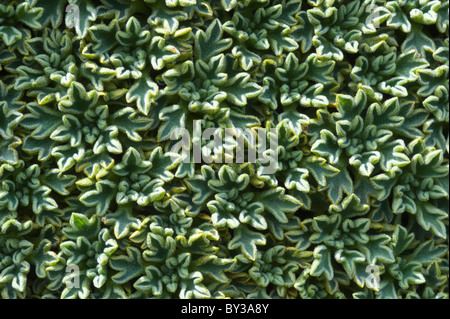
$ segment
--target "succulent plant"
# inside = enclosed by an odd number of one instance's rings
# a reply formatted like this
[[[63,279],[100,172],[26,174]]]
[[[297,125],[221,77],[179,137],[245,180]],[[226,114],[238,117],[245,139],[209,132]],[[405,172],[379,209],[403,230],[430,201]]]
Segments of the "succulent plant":
[[[0,2],[0,291],[3,298],[158,298],[383,299],[448,299],[449,111],[449,2],[429,0],[290,0],[129,0],[9,0]],[[276,158],[273,169],[267,172],[268,158]],[[175,150],[195,153],[188,160]],[[197,131],[215,130],[209,139]],[[182,145],[177,143],[181,135],[191,137]],[[226,128],[237,134],[225,136]]]

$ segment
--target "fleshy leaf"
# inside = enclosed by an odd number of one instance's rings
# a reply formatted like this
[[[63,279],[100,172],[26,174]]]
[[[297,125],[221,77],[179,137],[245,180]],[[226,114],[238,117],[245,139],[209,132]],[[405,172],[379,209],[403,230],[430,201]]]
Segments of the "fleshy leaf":
[[[251,260],[255,260],[257,253],[257,245],[265,245],[266,239],[261,233],[252,231],[248,229],[246,225],[239,225],[234,231],[233,239],[229,242],[228,247],[230,249],[235,249],[240,248],[242,252],[245,256]]]
[[[122,284],[127,282],[131,279],[136,277],[143,273],[145,268],[144,267],[142,260],[141,252],[137,248],[133,247],[126,247],[127,255],[123,255],[115,256],[110,259],[110,264],[112,268],[118,272],[112,276],[112,280],[118,284]]]

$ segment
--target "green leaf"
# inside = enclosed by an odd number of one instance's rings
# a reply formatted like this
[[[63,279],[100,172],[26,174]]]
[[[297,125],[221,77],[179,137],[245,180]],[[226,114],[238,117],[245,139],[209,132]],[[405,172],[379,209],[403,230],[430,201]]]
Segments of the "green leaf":
[[[117,127],[113,126],[108,126],[100,133],[92,149],[95,154],[100,154],[103,152],[108,152],[114,154],[121,154],[123,151],[122,145],[118,138],[119,131]]]
[[[387,21],[387,25],[391,27],[398,28],[399,28],[405,33],[409,33],[411,29],[411,24],[407,16],[403,11],[401,7],[397,1],[389,1],[386,6],[387,8],[391,13]]]
[[[438,262],[434,261],[433,261],[427,268],[425,272],[424,271],[424,275],[428,288],[434,289],[432,290],[438,289],[444,285],[447,281],[448,279],[442,272],[438,264]]]
[[[378,150],[381,156],[379,161],[381,167],[385,172],[389,172],[398,167],[403,167],[409,164],[410,160],[408,156],[403,152],[405,149],[404,141],[400,139],[396,139],[398,140],[393,141],[380,145],[377,150]]]
[[[148,161],[151,165],[151,169],[148,172],[149,175],[154,178],[158,178],[166,182],[172,181],[174,175],[169,171],[175,168],[179,162],[178,160],[173,160],[172,153],[163,153],[162,148],[157,146],[151,153]]]
[[[22,35],[22,34],[19,30],[12,26],[7,25],[5,26],[0,26],[0,35],[4,43],[8,46],[9,46],[21,39]]]
[[[296,168],[294,169],[289,171],[289,172],[286,178],[285,183],[287,189],[291,189],[295,187],[298,191],[305,192],[309,192],[310,188],[310,186],[306,178],[310,175],[309,174],[308,170],[303,168]]]
[[[121,205],[117,209],[115,213],[105,215],[105,225],[114,225],[114,234],[117,239],[123,238],[129,234],[132,228],[137,229],[140,227],[140,223],[138,219],[132,216],[132,207],[128,205],[127,206]]]
[[[150,226],[151,232],[147,236],[146,242],[147,242],[148,249],[144,251],[143,256],[144,259],[149,262],[155,262],[159,263],[163,262],[173,255],[175,251],[177,245],[175,240],[172,236],[173,234],[173,230],[169,228],[164,229],[161,227],[155,225],[153,222]]]
[[[107,153],[103,152],[99,154],[94,154],[92,150],[89,150],[87,154],[77,163],[76,169],[80,171],[83,170],[86,175],[90,178],[94,178],[97,173],[102,169],[108,170],[112,167],[114,163],[114,159]]]
[[[437,22],[436,24],[438,29],[441,33],[445,33],[445,32],[449,27],[449,2],[447,1],[445,2],[441,2],[441,4],[438,10],[436,11],[437,15]]]
[[[353,191],[358,198],[360,199],[362,204],[364,205],[368,205],[373,201],[374,200],[372,199],[377,197],[377,191],[372,184],[371,185],[370,179],[367,178],[359,175],[354,183],[354,187]]]
[[[309,230],[307,226],[308,226],[312,223],[312,219],[307,219],[301,223],[296,229],[290,230],[285,233],[286,238],[291,242],[295,243],[295,248],[299,250],[299,251],[303,251],[307,249],[311,244],[310,239],[309,241],[311,234],[311,226]]]
[[[436,149],[438,150],[431,150],[422,155],[423,154],[415,154],[412,159],[411,164],[411,168],[412,174],[421,178],[439,177],[448,176],[448,166],[443,165],[443,157],[442,150]],[[419,141],[422,143],[424,141]]]
[[[62,124],[62,115],[60,112],[45,106],[41,106],[31,103],[26,106],[30,112],[23,117],[20,125],[29,130],[34,129],[29,136],[39,140],[49,136],[58,126]]]
[[[264,206],[265,210],[272,214],[277,220],[283,223],[287,223],[288,219],[285,213],[290,213],[294,212],[301,207],[301,203],[296,199],[289,195],[285,195],[285,190],[281,187],[276,187],[278,188],[268,190],[255,195],[255,200],[260,203]]]
[[[208,185],[208,181],[215,179],[215,174],[213,169],[206,165],[201,166],[201,175],[196,175],[191,178],[185,180],[187,185],[195,194],[192,199],[195,204],[201,204],[207,200],[210,196],[214,194],[214,192]]]
[[[298,25],[293,27],[291,32],[291,36],[300,44],[300,48],[302,53],[308,52],[311,48],[313,44],[313,37],[315,33],[314,26],[309,20],[307,11],[301,10],[303,11],[298,12],[296,16],[299,20]]]
[[[209,255],[202,258],[200,262],[196,267],[196,268],[200,273],[209,275],[211,277],[215,280],[222,283],[226,283],[231,280],[224,274],[228,271],[234,266],[235,261],[232,259],[219,258],[214,255]]]
[[[445,84],[448,80],[449,66],[443,65],[433,70],[428,69],[424,70],[421,70],[419,75],[421,84],[424,85],[416,92],[422,96],[428,96],[435,93],[440,86],[445,87]]]
[[[152,67],[156,70],[160,70],[168,63],[173,63],[181,53],[174,46],[170,45],[166,45],[165,39],[161,37],[153,37],[148,51],[149,56]]]
[[[350,278],[354,278],[354,277],[356,273],[356,268],[355,264],[359,264],[364,262],[366,259],[365,255],[359,251],[353,250],[343,249],[337,250],[334,256],[336,261],[342,265],[347,274]]]
[[[47,239],[43,239],[39,244],[34,250],[32,256],[32,262],[35,266],[36,275],[40,278],[45,278],[47,275],[47,268],[56,261],[58,260],[57,256],[54,252],[50,251],[51,246],[51,242]]]
[[[225,11],[229,11],[233,9],[238,5],[238,1],[236,0],[221,0],[221,4]]]
[[[150,170],[152,166],[152,163],[147,161],[143,160],[141,155],[136,149],[131,147],[125,153],[122,158],[122,161],[113,167],[114,173],[120,176],[129,176],[138,175],[144,174]]]
[[[20,76],[15,79],[14,86],[15,90],[23,90],[34,89],[45,90],[45,87],[49,85],[49,78],[43,71],[39,69],[35,69],[26,65],[21,65],[16,68]]]
[[[423,69],[430,64],[424,58],[420,58],[416,50],[412,49],[399,55],[397,59],[396,65],[396,69],[395,73],[399,76],[410,81],[417,79],[418,74],[417,74],[419,70]]]
[[[439,122],[440,121],[445,122],[448,116],[449,94],[447,90],[443,86],[439,86],[435,91],[434,95],[429,96],[422,102],[427,111],[433,114]]]
[[[147,21],[152,25],[162,25],[165,30],[167,30],[171,34],[175,33],[179,26],[180,21],[185,21],[188,17],[187,13],[179,10],[169,10],[164,6],[162,7],[158,7],[152,8],[152,13],[149,17]]]
[[[239,192],[244,190],[248,186],[249,182],[249,176],[246,174],[237,174],[231,166],[227,165],[223,165],[220,169],[218,173],[218,179],[208,181],[208,186],[213,190],[219,193],[228,193],[227,198],[233,198],[237,197]]]
[[[137,81],[131,86],[126,95],[126,99],[127,103],[130,103],[136,101],[138,111],[145,115],[148,115],[151,106],[154,102],[159,90],[158,86],[151,78],[147,77],[143,77]]]
[[[393,263],[395,259],[392,250],[386,245],[392,240],[389,236],[385,234],[381,234],[377,235],[373,235],[369,237],[369,242],[363,245],[357,243],[357,247],[367,256],[367,261],[371,264],[376,264],[377,260],[383,263]]]
[[[54,147],[51,151],[51,155],[57,158],[58,160],[57,164],[60,172],[64,172],[68,170],[73,167],[76,163],[83,158],[84,154],[84,147],[77,148],[73,148],[69,145],[58,146]]]
[[[262,92],[258,97],[258,99],[269,106],[273,110],[277,108],[278,104],[277,98],[278,94],[278,86],[276,82],[272,77],[266,76],[263,80]]]
[[[334,272],[333,267],[331,261],[331,253],[325,245],[318,245],[314,250],[314,260],[311,266],[310,275],[316,277],[323,275],[328,281],[332,280],[334,276]]]
[[[409,50],[413,49],[419,52],[424,57],[427,51],[435,52],[436,48],[434,41],[424,33],[422,31],[422,26],[414,25],[408,35],[404,41],[402,45],[402,51],[405,52]]]
[[[119,110],[112,115],[111,120],[111,124],[117,126],[119,130],[125,133],[129,139],[136,142],[140,142],[142,139],[141,135],[137,132],[147,130],[150,126],[152,122],[148,117],[144,117],[139,115],[132,107],[126,107]]]
[[[309,156],[305,162],[304,165],[313,176],[318,184],[322,186],[327,186],[327,178],[335,175],[340,172],[338,169],[328,164],[326,160],[320,157],[315,157]]]
[[[314,232],[310,238],[311,243],[317,244],[324,243],[330,246],[336,246],[341,248],[342,244],[339,238],[339,233],[338,229],[341,223],[342,218],[340,214],[335,214],[331,216],[322,215],[314,218],[312,224]]]
[[[139,290],[150,291],[154,296],[158,296],[162,294],[163,290],[163,283],[161,279],[163,275],[157,267],[151,265],[146,267],[145,271],[146,275],[141,277],[134,283],[134,287]]]
[[[390,270],[392,273],[394,278],[398,280],[400,287],[404,289],[408,289],[410,284],[420,284],[425,283],[425,279],[421,271],[422,267],[420,263],[413,261],[406,261],[400,257],[398,262],[391,267]]]
[[[261,61],[261,57],[257,54],[247,49],[246,47],[237,45],[233,47],[232,52],[233,56],[238,60],[241,67],[246,71],[248,71],[254,64],[259,64]]]
[[[12,211],[16,210],[19,204],[19,200],[16,195],[14,191],[15,191],[15,185],[12,181],[8,180],[3,180],[1,186],[2,186],[2,190],[0,192],[0,205],[3,206],[7,206],[8,210]]]
[[[233,229],[237,228],[240,224],[238,219],[235,215],[236,210],[237,212],[236,206],[232,203],[228,202],[219,196],[215,196],[217,200],[213,200],[208,202],[207,206],[211,213],[211,220],[215,227],[220,228],[224,228],[224,227],[228,228]]]
[[[133,16],[128,19],[125,27],[126,31],[118,31],[116,34],[116,38],[119,43],[123,46],[128,47],[133,47],[140,46],[145,44],[149,41],[151,36],[149,30],[142,30],[139,20]]]
[[[78,213],[72,213],[70,217],[69,226],[63,229],[63,233],[70,239],[75,240],[79,237],[83,237],[89,240],[92,240],[96,238],[98,233],[100,230],[100,223],[99,218],[95,215],[90,218],[82,214]]]
[[[417,128],[423,124],[429,115],[424,109],[420,108],[414,108],[414,102],[405,102],[400,104],[400,109],[398,115],[404,118],[403,124],[398,127],[392,127],[391,130],[395,133],[408,138],[423,137],[423,133],[421,129]]]
[[[345,242],[351,242],[355,241],[364,244],[368,242],[370,237],[366,234],[370,227],[370,220],[365,218],[359,218],[355,220],[349,219],[345,220],[342,224],[342,229],[349,238],[345,238]]]
[[[173,128],[185,128],[185,121],[187,112],[184,108],[177,104],[165,108],[162,110],[159,116],[162,123],[158,130],[158,141],[162,141],[167,139],[171,136]]]
[[[433,240],[429,240],[416,247],[411,257],[413,261],[420,263],[424,265],[428,265],[444,256],[448,248],[447,246],[443,245],[436,245]]]
[[[208,27],[205,32],[199,29],[195,35],[195,51],[200,60],[207,61],[212,57],[217,55],[223,51],[231,47],[232,43],[231,39],[222,38],[223,34],[222,25],[218,19],[214,19]]]
[[[204,279],[201,273],[197,271],[194,272],[189,274],[188,280],[183,280],[181,281],[179,297],[182,299],[189,299],[193,298],[200,299],[208,299],[212,297],[209,291],[201,282]]]
[[[359,89],[355,97],[348,95],[341,94],[337,95],[336,99],[337,107],[339,112],[332,115],[337,119],[341,121],[345,120],[351,122],[360,115],[362,111],[366,108],[367,100],[367,94],[361,89]]]
[[[285,51],[292,51],[296,50],[299,46],[297,42],[290,36],[290,28],[279,25],[276,29],[272,30],[267,36],[271,48],[276,55],[281,55]]]
[[[63,242],[60,246],[62,251],[64,255],[68,257],[66,262],[70,265],[71,263],[76,265],[83,261],[90,258],[89,253],[91,249],[91,244],[87,238],[83,236],[78,236],[80,237],[76,237],[76,241],[67,241]]]
[[[250,80],[250,74],[242,72],[234,76],[233,78],[229,79],[226,86],[222,88],[227,94],[227,100],[239,106],[245,106],[247,103],[247,99],[256,97],[262,92],[262,88],[257,84],[251,81]]]
[[[61,100],[58,106],[61,111],[67,113],[72,114],[76,116],[83,114],[96,104],[98,100],[98,92],[94,90],[87,92],[85,88],[81,83],[77,82],[72,82],[67,94],[69,99]]]
[[[0,101],[6,102],[7,106],[9,110],[17,110],[21,108],[26,104],[22,101],[19,101],[22,95],[22,91],[14,89],[14,85],[5,85],[0,79]],[[16,59],[15,55],[8,51],[3,51],[5,52],[0,53],[0,65],[4,65],[10,60],[12,61]]]
[[[195,75],[195,70],[194,65],[192,61],[188,60],[168,70],[164,73],[162,77],[166,84],[165,92],[168,94],[176,94],[180,89],[184,87],[186,83],[191,81]]]
[[[82,133],[81,129],[82,129],[80,121],[74,116],[70,114],[65,114],[62,118],[63,124],[54,130],[50,136],[51,139],[60,142],[70,142],[70,147],[79,147],[82,141]]]
[[[427,202],[419,202],[417,205],[417,220],[424,230],[430,231],[437,236],[446,239],[447,237],[447,233],[445,225],[443,221],[444,219],[448,218],[448,213],[438,208]]]
[[[374,103],[369,106],[368,112],[365,121],[367,123],[373,124],[380,128],[389,129],[393,127],[399,127],[405,119],[398,115],[400,108],[398,98],[393,98],[388,100],[380,105],[379,103]]]
[[[33,191],[31,196],[32,202],[32,208],[33,212],[37,215],[41,213],[44,210],[53,210],[58,208],[58,205],[54,199],[49,196],[48,196],[52,190],[46,186],[41,186],[37,189]]]
[[[132,279],[140,275],[144,272],[145,268],[142,259],[140,250],[131,246],[126,247],[127,256],[123,255],[115,256],[111,257],[110,262],[111,267],[118,272],[111,277],[113,281],[118,284],[123,284],[128,282]]]
[[[51,22],[53,27],[56,28],[60,25],[64,16],[63,12],[64,10],[64,6],[67,2],[64,0],[57,0],[54,2],[50,2],[46,0],[37,0],[34,6],[36,8],[42,8],[42,14],[39,18],[38,22],[44,27]]]
[[[87,0],[80,2],[76,0],[69,0],[69,4],[74,4],[78,6],[79,16],[79,21],[77,21],[75,25],[77,34],[81,38],[85,36],[90,25],[90,21],[95,21],[97,17],[97,12],[94,6],[91,1],[92,0]]]
[[[391,279],[387,279],[389,280],[381,280],[380,287],[379,291],[376,293],[377,299],[398,299],[397,289],[398,289],[395,284],[395,281]]]
[[[102,92],[105,88],[105,84],[113,79],[118,73],[117,71],[109,68],[104,67],[100,67],[94,63],[86,62],[83,69],[81,69],[81,74],[90,81],[96,90]]]
[[[43,180],[45,184],[57,192],[62,195],[69,195],[70,193],[67,189],[67,187],[72,186],[75,181],[76,177],[72,175],[64,175],[61,173],[56,169],[52,169],[52,170],[47,172],[43,177]]]
[[[16,148],[23,143],[21,141],[18,137],[15,136],[10,139],[5,139],[1,141],[0,142],[0,161],[3,162],[15,165],[19,160],[18,154]],[[25,149],[25,147],[22,148]]]
[[[397,225],[396,227],[392,238],[393,250],[395,256],[399,256],[401,254],[410,247],[410,246],[414,239],[414,233],[408,233],[407,229],[401,225]]]
[[[313,43],[316,47],[317,55],[323,58],[339,61],[343,60],[344,56],[343,52],[336,46],[335,46],[333,42],[327,40],[325,37],[321,36],[314,36],[313,39]]]
[[[101,180],[96,183],[96,189],[89,191],[85,193],[80,196],[80,201],[85,205],[89,207],[96,207],[96,211],[98,215],[103,215],[108,211],[111,200],[115,197],[116,189],[116,185],[114,182],[107,180]]]
[[[235,249],[240,248],[242,252],[245,256],[251,260],[255,260],[257,256],[257,245],[266,245],[266,239],[264,235],[260,233],[249,230],[247,226],[241,224],[234,230],[234,234],[232,240],[228,244],[228,249]]]
[[[0,283],[2,284],[7,283],[11,283],[12,288],[24,293],[26,287],[27,281],[27,277],[30,269],[30,265],[27,261],[23,261],[17,264],[13,264],[3,269],[0,275]]]
[[[329,75],[333,70],[335,65],[335,62],[331,60],[325,60],[327,59],[321,60],[316,54],[312,54],[308,56],[306,61],[309,66],[308,71],[306,77],[307,80],[315,81],[315,82],[324,84],[328,82],[333,81],[333,77]]]
[[[320,187],[320,189],[328,189],[327,193],[333,204],[337,203],[343,198],[344,194],[349,195],[353,192],[353,182],[351,178],[347,169],[345,168],[340,168],[340,172],[335,175],[327,178],[327,187]]]
[[[33,153],[38,153],[38,158],[40,161],[44,161],[48,159],[52,154],[52,150],[53,150],[56,144],[57,143],[49,138],[39,139],[37,139],[31,136],[29,136],[25,138],[23,146],[23,150],[30,153],[35,154]]]
[[[73,286],[70,289],[67,284],[70,282],[72,285],[73,278],[71,277],[72,273],[68,273],[62,280],[62,281],[66,286],[61,294],[61,299],[86,299],[90,296],[91,292],[91,280],[84,271],[80,273],[79,279],[80,285],[79,287]]]
[[[262,204],[257,202],[256,203],[252,203],[245,208],[245,209],[240,212],[239,219],[241,223],[243,223],[247,224],[259,230],[262,230],[267,229],[267,223],[263,215],[262,214],[264,210],[264,208]]]
[[[343,199],[341,203],[337,204],[330,205],[329,210],[330,213],[338,213],[345,219],[349,219],[358,216],[362,216],[366,214],[370,209],[369,205],[365,204],[361,204],[361,200],[353,193]]]
[[[101,24],[96,24],[89,28],[89,33],[95,44],[93,47],[94,52],[103,53],[107,52],[113,48],[117,42],[115,37],[117,32],[119,31],[119,26],[117,20],[112,20],[109,25]]]
[[[27,2],[21,2],[16,8],[15,19],[27,25],[28,27],[33,28],[39,28],[42,26],[41,25],[38,21],[41,16],[43,12],[43,9],[34,7],[34,8],[30,6]]]
[[[318,83],[314,85],[309,87],[308,89],[304,91],[300,99],[300,102],[302,106],[307,107],[314,107],[318,108],[321,107],[325,107],[330,103],[329,100],[325,94],[327,94],[327,92],[328,88],[323,85],[324,84]]]
[[[336,164],[339,160],[342,150],[338,143],[338,138],[331,132],[325,129],[323,129],[320,133],[321,138],[315,142],[312,146],[311,150],[321,156],[328,158],[331,164]]]
[[[13,110],[9,110],[8,106],[6,102],[0,102],[0,136],[1,136],[5,139],[12,137],[14,128],[20,121],[23,116],[21,113]]]

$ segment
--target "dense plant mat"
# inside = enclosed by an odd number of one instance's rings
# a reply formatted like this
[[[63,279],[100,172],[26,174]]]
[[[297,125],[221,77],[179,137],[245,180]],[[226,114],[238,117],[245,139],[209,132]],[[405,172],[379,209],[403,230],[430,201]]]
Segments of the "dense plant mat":
[[[426,0],[307,0],[0,0],[0,292],[4,298],[448,298],[449,114],[449,1]],[[263,150],[245,134],[245,161],[225,155],[237,154],[238,142],[224,138],[221,147],[211,148],[212,139],[190,139],[183,151],[194,152],[194,143],[213,151],[215,156],[185,157],[175,151],[181,131],[193,136],[197,128],[234,129],[239,132],[263,132],[261,143],[276,140],[276,147]],[[277,158],[273,170],[267,171],[267,157]],[[257,148],[259,157],[248,160]]]

